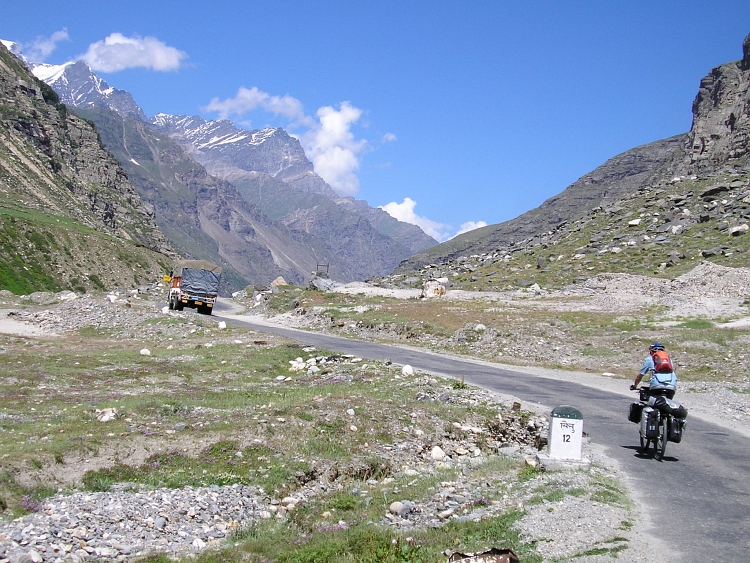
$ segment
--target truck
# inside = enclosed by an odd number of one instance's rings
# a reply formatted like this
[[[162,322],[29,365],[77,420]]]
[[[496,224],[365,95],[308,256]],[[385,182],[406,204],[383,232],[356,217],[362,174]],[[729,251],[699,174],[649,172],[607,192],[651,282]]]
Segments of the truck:
[[[176,263],[169,276],[165,276],[165,280],[170,283],[167,299],[169,309],[180,311],[185,307],[196,308],[199,314],[211,315],[217,299],[222,268],[210,262],[203,260],[183,260]]]

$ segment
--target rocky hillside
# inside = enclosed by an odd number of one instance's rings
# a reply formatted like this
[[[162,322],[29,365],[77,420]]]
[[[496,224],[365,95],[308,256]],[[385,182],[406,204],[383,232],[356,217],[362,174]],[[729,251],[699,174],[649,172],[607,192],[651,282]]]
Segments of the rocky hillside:
[[[291,283],[303,283],[306,275],[315,269],[316,259],[333,260],[333,255],[322,246],[298,238],[293,232],[262,214],[256,207],[244,200],[231,184],[213,177],[168,137],[158,133],[145,123],[131,116],[125,117],[103,108],[74,110],[96,123],[103,142],[118,160],[143,198],[154,206],[157,223],[174,246],[185,256],[207,259],[224,266],[221,294],[227,294],[254,283],[267,283],[281,275]]]
[[[525,239],[559,228],[569,222],[583,218],[594,208],[613,203],[625,195],[654,180],[673,174],[681,158],[686,136],[682,135],[632,149],[609,160],[601,166],[578,180],[561,193],[547,200],[540,206],[512,220],[500,224],[492,225],[471,231],[411,257],[400,265],[399,271],[410,271],[431,263],[437,263],[457,258],[461,256],[507,250]]]
[[[182,254],[221,263],[225,270],[225,292],[253,284],[266,284],[281,274],[290,282],[302,282],[321,264],[326,264],[331,276],[346,282],[390,272],[404,259],[437,243],[414,225],[399,222],[382,211],[350,198],[340,198],[314,171],[299,142],[282,129],[238,130],[230,121],[206,121],[199,117],[157,115],[147,128],[145,116],[128,92],[109,87],[82,61],[60,65],[32,65],[36,75],[54,88],[62,100],[101,129],[103,142],[123,166],[142,197],[156,208],[157,221],[169,240]]]
[[[501,249],[464,255],[426,265],[418,270],[402,271],[379,281],[385,285],[416,287],[428,278],[444,278],[449,287],[482,290],[504,290],[516,287],[560,287],[601,273],[618,272],[673,277],[688,271],[704,260],[728,266],[747,266],[750,241],[750,174],[739,170],[702,176],[682,176],[641,187],[605,207],[597,206],[579,219],[565,223],[540,235],[525,238]]]
[[[250,132],[239,129],[227,120],[207,121],[199,117],[160,115],[151,121],[160,131],[167,134],[212,174],[233,184],[247,200],[257,205],[262,212],[298,232],[311,234],[329,244],[337,256],[346,257],[352,271],[391,271],[398,263],[388,266],[396,258],[398,262],[437,243],[414,225],[400,222],[381,210],[370,207],[366,202],[338,196],[322,178],[315,173],[298,140],[290,136],[283,129],[271,128]],[[364,279],[359,274],[350,279]]]
[[[262,187],[264,208],[255,196],[259,191],[247,190],[247,185],[230,183],[212,175],[172,139],[132,116],[125,117],[103,108],[74,110],[96,123],[104,144],[116,157],[143,198],[155,207],[157,222],[173,245],[184,255],[212,260],[225,267],[223,294],[254,284],[266,284],[281,275],[290,283],[303,284],[319,264],[327,264],[332,278],[351,281],[390,271],[395,267],[394,240],[376,232],[369,222],[356,213],[342,213],[332,200],[320,194],[301,191],[270,175],[252,173],[256,188]],[[298,208],[311,208],[317,218],[328,218],[325,229],[320,224],[304,220],[304,212]],[[274,213],[292,207],[296,221],[283,221],[284,213]],[[410,252],[398,246],[397,258]]]
[[[738,181],[727,176],[734,172],[742,174],[748,169],[747,151],[750,132],[750,36],[743,42],[743,59],[717,67],[701,81],[699,91],[693,104],[693,122],[690,132],[633,149],[611,159],[535,209],[513,220],[476,230],[411,257],[400,266],[399,271],[406,272],[434,263],[442,263],[465,256],[506,252],[527,245],[529,240],[549,237],[555,232],[565,232],[572,227],[578,233],[577,227],[600,208],[627,208],[619,201],[633,199],[635,193],[662,190],[675,177],[696,177],[698,190],[716,183],[715,175],[723,175],[730,183]]]
[[[92,124],[70,113],[52,89],[35,78],[21,62],[2,45],[0,49],[0,248],[0,287],[19,293],[43,289],[107,289],[132,286],[152,281],[169,268],[172,250],[155,224],[153,207],[143,202],[121,168],[101,144],[97,133]]]

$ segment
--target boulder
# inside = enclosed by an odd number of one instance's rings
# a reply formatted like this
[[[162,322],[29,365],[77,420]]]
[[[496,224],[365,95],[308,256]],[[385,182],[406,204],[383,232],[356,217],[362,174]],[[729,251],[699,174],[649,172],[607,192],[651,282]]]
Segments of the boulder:
[[[439,281],[435,279],[431,279],[424,282],[422,292],[420,297],[425,299],[441,297],[445,295],[446,291],[445,286]]]

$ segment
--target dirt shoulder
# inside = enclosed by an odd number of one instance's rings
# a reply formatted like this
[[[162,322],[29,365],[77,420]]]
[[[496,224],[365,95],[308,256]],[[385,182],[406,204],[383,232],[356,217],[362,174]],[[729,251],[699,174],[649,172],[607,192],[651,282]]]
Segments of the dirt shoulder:
[[[16,320],[8,316],[15,311],[11,309],[0,309],[0,334],[7,334],[25,337],[35,337],[43,336],[48,337],[57,335],[27,321],[22,321]]]

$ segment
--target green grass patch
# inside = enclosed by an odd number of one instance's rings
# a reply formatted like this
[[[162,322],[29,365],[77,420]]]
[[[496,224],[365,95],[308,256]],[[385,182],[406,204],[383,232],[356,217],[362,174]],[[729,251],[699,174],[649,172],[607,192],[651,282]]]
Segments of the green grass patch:
[[[714,328],[715,324],[711,321],[706,319],[693,319],[681,323],[676,326],[679,328],[683,328],[699,330],[704,330]]]
[[[291,492],[310,475],[310,469],[306,464],[287,459],[264,446],[252,446],[241,448],[235,441],[219,441],[207,447],[195,458],[177,450],[150,456],[142,465],[136,467],[118,463],[112,467],[84,473],[82,481],[87,490],[98,491],[109,490],[114,483],[130,483],[155,487],[175,488],[238,484],[261,486],[269,494],[282,494]]]

